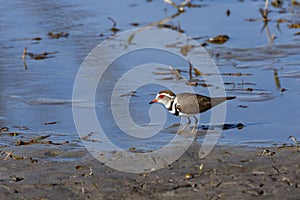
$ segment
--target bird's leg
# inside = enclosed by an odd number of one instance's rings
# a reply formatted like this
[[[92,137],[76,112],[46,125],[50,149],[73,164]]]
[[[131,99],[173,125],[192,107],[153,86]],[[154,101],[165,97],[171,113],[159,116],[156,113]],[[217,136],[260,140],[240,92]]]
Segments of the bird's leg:
[[[191,121],[189,117],[187,117],[188,121],[186,124],[185,123],[182,129],[180,129],[179,133],[182,133],[186,127],[187,128],[191,123]]]
[[[192,132],[194,132],[197,127],[198,123],[198,118],[195,116],[192,117],[195,119],[195,123],[193,127]]]

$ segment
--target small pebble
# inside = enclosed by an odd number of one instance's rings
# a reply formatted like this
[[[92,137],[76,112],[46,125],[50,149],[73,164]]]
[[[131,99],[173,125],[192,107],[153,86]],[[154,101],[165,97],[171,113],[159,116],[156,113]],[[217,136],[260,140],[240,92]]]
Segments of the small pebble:
[[[194,178],[194,175],[190,173],[187,173],[185,176],[186,181],[187,180],[191,180],[190,179]]]

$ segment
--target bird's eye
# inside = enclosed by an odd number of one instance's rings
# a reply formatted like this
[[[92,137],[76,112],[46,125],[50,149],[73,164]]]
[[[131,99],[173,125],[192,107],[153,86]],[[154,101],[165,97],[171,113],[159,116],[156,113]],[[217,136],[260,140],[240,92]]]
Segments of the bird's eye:
[[[165,95],[159,95],[160,100],[161,99],[165,97]]]

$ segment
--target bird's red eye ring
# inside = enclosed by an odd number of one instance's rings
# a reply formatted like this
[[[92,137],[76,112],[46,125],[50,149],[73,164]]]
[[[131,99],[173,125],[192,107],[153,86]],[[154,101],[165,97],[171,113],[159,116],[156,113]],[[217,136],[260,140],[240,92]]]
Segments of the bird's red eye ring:
[[[159,95],[160,100],[161,99],[165,97],[165,95],[161,95],[163,94]]]

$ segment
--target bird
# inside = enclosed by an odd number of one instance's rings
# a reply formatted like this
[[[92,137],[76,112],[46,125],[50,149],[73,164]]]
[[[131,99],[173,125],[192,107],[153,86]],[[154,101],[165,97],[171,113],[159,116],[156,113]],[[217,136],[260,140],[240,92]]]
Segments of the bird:
[[[195,115],[202,113],[223,102],[227,100],[231,100],[236,98],[235,96],[223,97],[215,97],[211,98],[203,95],[192,93],[184,93],[176,94],[170,90],[163,90],[157,93],[156,98],[149,102],[148,104],[159,103],[163,104],[168,111],[172,114],[181,117],[185,117],[189,120],[179,131],[181,134],[191,123],[190,117],[192,117],[196,120],[192,130],[193,132],[196,128],[198,123],[198,119]]]

